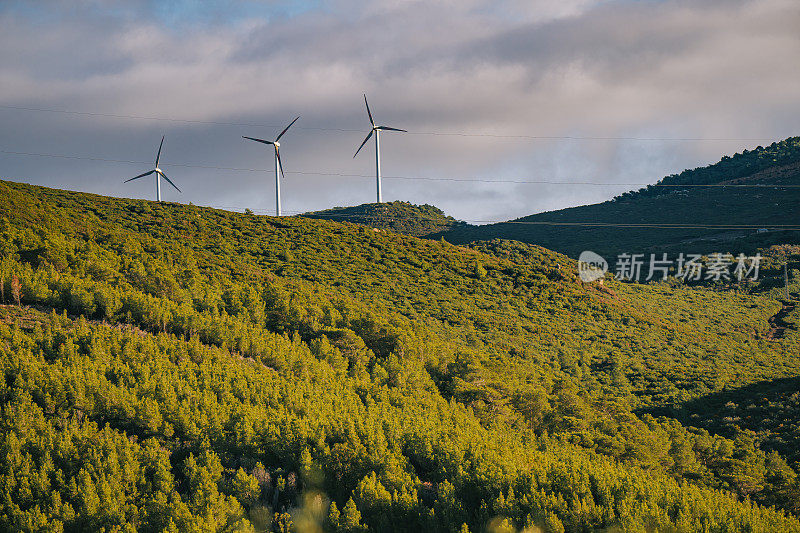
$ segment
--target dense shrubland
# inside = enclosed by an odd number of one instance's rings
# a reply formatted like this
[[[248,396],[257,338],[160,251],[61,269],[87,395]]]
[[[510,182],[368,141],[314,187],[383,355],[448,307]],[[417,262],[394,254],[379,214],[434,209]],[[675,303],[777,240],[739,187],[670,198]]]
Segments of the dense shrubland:
[[[781,308],[774,296],[714,288],[688,288],[676,282],[646,285],[580,284],[572,260],[540,248],[499,241],[464,248],[351,225],[300,219],[277,219],[185,206],[105,198],[2,182],[0,186],[0,285],[6,305],[0,309],[0,364],[3,368],[0,521],[6,530],[255,530],[354,531],[370,530],[509,531],[533,526],[549,531],[578,531],[618,527],[625,530],[798,531],[797,443],[789,432],[733,422],[720,429],[704,422],[703,398],[800,375],[798,332],[789,329],[780,341],[767,341],[768,319]],[[14,305],[13,282],[18,282],[21,307]]]
[[[408,235],[423,237],[452,228],[466,226],[464,222],[457,221],[452,217],[445,215],[443,211],[432,205],[416,205],[401,201],[367,204],[350,207],[336,207],[331,209],[303,214],[303,217],[361,224],[377,228],[390,230]]]

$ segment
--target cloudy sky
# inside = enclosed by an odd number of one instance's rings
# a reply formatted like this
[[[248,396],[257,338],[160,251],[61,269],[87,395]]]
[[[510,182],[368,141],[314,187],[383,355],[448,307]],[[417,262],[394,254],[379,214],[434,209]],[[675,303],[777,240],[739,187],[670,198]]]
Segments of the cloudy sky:
[[[630,188],[619,183],[652,183],[662,176],[718,160],[720,156],[800,134],[800,3],[796,0],[428,0],[346,0],[194,2],[77,0],[27,2],[0,1],[0,175],[6,179],[117,196],[154,198],[153,183],[147,178],[123,185],[122,180],[150,169],[161,135],[166,135],[162,167],[184,192],[163,189],[167,200],[265,212],[274,209],[274,184],[269,147],[242,140],[241,135],[272,138],[297,114],[302,117],[282,141],[284,209],[290,213],[374,201],[374,150],[370,143],[355,160],[353,154],[369,129],[361,94],[367,92],[376,121],[410,131],[381,136],[385,199],[435,204],[459,219],[474,221],[501,220],[546,210],[601,201]]]

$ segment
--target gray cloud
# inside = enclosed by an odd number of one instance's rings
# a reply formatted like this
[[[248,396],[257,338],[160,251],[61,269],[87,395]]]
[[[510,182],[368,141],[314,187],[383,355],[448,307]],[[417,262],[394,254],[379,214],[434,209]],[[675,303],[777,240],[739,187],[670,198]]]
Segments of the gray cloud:
[[[291,173],[372,174],[372,150],[351,158],[368,128],[360,93],[368,92],[377,120],[418,132],[559,136],[741,139],[726,142],[540,140],[450,135],[387,135],[381,139],[386,176],[467,177],[609,182],[652,182],[664,175],[717,160],[720,155],[797,134],[800,42],[800,5],[790,0],[688,2],[576,1],[571,2],[387,1],[364,3],[341,0],[287,10],[276,3],[241,2],[235,13],[154,10],[149,3],[86,2],[0,7],[0,105],[76,110],[205,121],[265,124],[261,127],[122,119],[0,109],[0,149],[146,161],[152,159],[161,133],[166,133],[164,166],[186,192],[169,199],[240,208],[271,209],[273,198],[271,173],[172,167],[175,163],[269,169],[270,152],[241,140],[240,135],[272,136],[297,113],[304,116],[282,144],[286,170],[285,209],[299,211],[373,201],[373,179]],[[495,220],[605,199],[626,189],[619,186],[556,186],[386,179],[386,198],[437,204],[458,218],[474,220]],[[0,175],[47,185],[117,195],[152,197],[152,183],[121,184],[121,179],[138,172],[141,165],[0,155]]]

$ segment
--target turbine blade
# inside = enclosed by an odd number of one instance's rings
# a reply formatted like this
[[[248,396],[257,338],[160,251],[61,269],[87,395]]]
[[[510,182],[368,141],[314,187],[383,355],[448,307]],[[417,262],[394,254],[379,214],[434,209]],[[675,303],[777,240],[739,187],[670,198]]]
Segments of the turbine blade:
[[[279,140],[287,131],[300,117],[301,116],[297,116],[283,131],[279,134],[275,140],[275,142],[279,141]]]
[[[366,95],[364,94],[365,103],[366,107],[369,117],[371,123],[374,129],[375,126],[375,122],[374,121],[369,107],[368,104]]]
[[[164,140],[164,136],[162,134],[162,139],[159,147],[157,157],[155,161],[155,166],[158,167],[161,153],[163,145]]]
[[[157,172],[168,182],[177,190],[182,193],[182,192],[162,171]]]
[[[153,170],[149,171],[129,179],[124,181],[124,183],[125,183],[144,177],[154,173],[155,171],[156,170]]]
[[[401,129],[385,126],[379,126],[377,129],[402,132],[407,132],[407,130]]]
[[[241,136],[245,139],[246,139],[258,142],[265,144],[272,145],[274,144],[274,142],[245,136]]]
[[[281,161],[279,149],[276,146],[276,156],[278,161],[278,165],[280,170],[281,178],[285,179],[284,169],[283,168],[282,161]]]
[[[370,130],[370,132],[369,133],[361,144],[356,152],[353,157],[355,158],[360,151],[367,142],[371,137],[374,131],[375,130]]]

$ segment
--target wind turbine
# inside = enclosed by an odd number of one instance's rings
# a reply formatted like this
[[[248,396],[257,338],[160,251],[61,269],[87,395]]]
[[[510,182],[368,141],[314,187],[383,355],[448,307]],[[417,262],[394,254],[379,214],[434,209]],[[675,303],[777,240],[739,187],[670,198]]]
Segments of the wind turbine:
[[[125,183],[153,174],[156,176],[156,183],[157,201],[161,203],[161,191],[160,178],[162,177],[174,187],[178,192],[182,192],[164,173],[159,167],[159,162],[164,140],[164,136],[163,136],[160,144],[155,162],[155,168],[147,172],[126,180]]]
[[[275,162],[276,195],[276,216],[281,216],[280,175],[285,178],[280,157],[279,150],[280,145],[279,140],[287,131],[301,116],[297,116],[277,137],[274,141],[270,141],[261,139],[243,136],[242,138],[274,146]]]
[[[377,193],[377,202],[382,204],[381,176],[380,157],[380,146],[379,137],[380,131],[385,130],[391,131],[406,132],[406,130],[385,126],[376,126],[371,113],[366,96],[364,93],[364,99],[370,122],[372,126],[371,130],[357,150],[353,157],[355,158],[360,151],[374,133],[375,135],[376,171]]]

